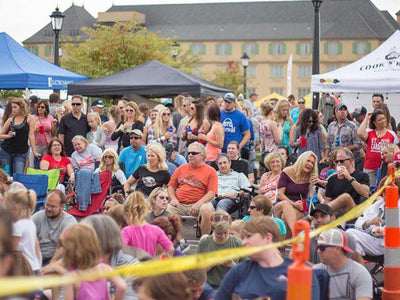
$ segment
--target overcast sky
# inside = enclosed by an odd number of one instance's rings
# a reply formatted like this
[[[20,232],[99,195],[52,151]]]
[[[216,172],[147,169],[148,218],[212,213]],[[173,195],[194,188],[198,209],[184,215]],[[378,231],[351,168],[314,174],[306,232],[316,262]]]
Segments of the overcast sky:
[[[96,19],[99,12],[103,12],[110,8],[112,4],[117,5],[150,4],[190,3],[228,2],[253,2],[258,0],[252,0],[226,1],[222,0],[218,1],[208,0],[134,0],[77,0],[73,1],[69,0],[0,0],[0,32],[6,32],[17,41],[20,43],[31,36],[47,24],[50,20],[49,16],[58,4],[61,11],[66,10],[73,3],[80,6],[83,5]],[[400,0],[371,0],[380,10],[387,10],[395,17],[395,13],[400,10]],[[272,1],[280,1],[278,0],[269,0]]]

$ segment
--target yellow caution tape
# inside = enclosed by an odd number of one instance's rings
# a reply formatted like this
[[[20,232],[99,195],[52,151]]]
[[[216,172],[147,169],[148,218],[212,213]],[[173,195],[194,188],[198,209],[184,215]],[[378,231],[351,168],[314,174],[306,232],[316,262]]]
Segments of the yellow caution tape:
[[[200,268],[206,268],[223,263],[230,260],[241,258],[272,248],[279,248],[294,243],[304,241],[304,236],[299,236],[287,240],[259,247],[247,247],[228,249],[193,255],[169,258],[162,260],[154,260],[148,261],[138,264],[122,266],[109,271],[97,272],[82,272],[78,274],[67,273],[63,276],[27,277],[9,277],[0,280],[0,296],[7,296],[21,294],[40,289],[46,289],[63,285],[75,283],[81,281],[91,281],[103,278],[108,278],[116,276],[124,276],[145,277],[177,272]],[[315,230],[310,233],[310,238],[320,235],[323,232],[336,227],[342,223],[359,217],[377,198],[391,181],[391,177],[389,177],[380,189],[369,198],[361,204],[355,207],[344,215],[332,222]],[[400,171],[397,171],[395,177],[400,177]]]

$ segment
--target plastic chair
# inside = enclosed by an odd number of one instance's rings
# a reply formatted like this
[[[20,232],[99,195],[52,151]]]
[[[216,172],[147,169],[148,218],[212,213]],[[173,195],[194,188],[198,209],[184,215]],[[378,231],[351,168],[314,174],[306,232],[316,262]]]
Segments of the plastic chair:
[[[21,174],[14,174],[13,179],[18,182],[22,183],[27,189],[31,189],[35,191],[37,196],[37,201],[36,205],[35,212],[41,209],[41,208],[45,202],[47,193],[48,181],[48,177],[47,175],[43,175]]]
[[[52,190],[56,188],[60,181],[60,169],[56,169],[44,170],[37,169],[28,167],[26,173],[26,174],[33,175],[44,175],[48,176],[48,184],[47,191]]]

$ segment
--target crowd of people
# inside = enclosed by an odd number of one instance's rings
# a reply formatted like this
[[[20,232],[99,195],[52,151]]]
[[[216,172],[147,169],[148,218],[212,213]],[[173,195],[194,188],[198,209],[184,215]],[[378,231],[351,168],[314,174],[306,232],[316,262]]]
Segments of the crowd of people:
[[[0,277],[63,275],[67,272],[78,274],[107,271],[116,266],[139,264],[143,261],[187,255],[190,247],[182,231],[183,222],[189,218],[197,220],[197,231],[202,234],[196,252],[201,253],[230,248],[267,245],[291,237],[297,220],[308,220],[313,229],[328,224],[365,200],[386,179],[389,163],[400,163],[398,128],[381,94],[372,95],[372,112],[361,106],[350,112],[345,104],[327,94],[323,94],[321,103],[335,103],[333,108],[320,107],[318,111],[305,107],[305,100],[291,95],[285,100],[270,99],[256,106],[257,94],[240,101],[232,92],[216,98],[196,99],[185,93],[150,108],[147,104],[122,99],[107,108],[102,99],[95,99],[85,112],[83,96],[75,95],[61,103],[58,93],[52,93],[47,101],[33,96],[27,101],[21,98],[9,98],[2,111],[0,155]],[[241,260],[233,260],[208,268],[139,279],[126,276],[69,284],[47,290],[38,290],[21,296],[30,299],[203,299],[285,299],[288,267],[292,262],[288,249],[270,248]],[[373,279],[364,264],[363,256],[381,256],[384,252],[383,242],[385,221],[383,195],[359,219],[327,231],[311,240],[310,263],[313,267],[312,299],[373,299]],[[40,205],[35,192],[14,179],[15,174],[25,174],[27,166],[42,170],[60,169],[58,188],[48,191],[44,205]],[[77,218],[68,212],[73,206],[84,212],[91,203],[81,194],[98,192],[92,190],[103,171],[111,173],[111,181],[100,210],[89,216]],[[78,197],[69,197],[68,193],[74,186]]]

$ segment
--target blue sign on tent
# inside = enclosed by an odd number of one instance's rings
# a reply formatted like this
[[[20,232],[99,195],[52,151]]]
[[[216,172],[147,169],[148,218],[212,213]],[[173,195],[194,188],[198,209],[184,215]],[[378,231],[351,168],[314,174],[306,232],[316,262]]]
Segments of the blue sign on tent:
[[[20,45],[7,34],[3,32],[0,35],[0,89],[49,89],[66,90],[68,85],[69,84],[87,79],[88,77],[68,71],[46,61],[32,53]]]

